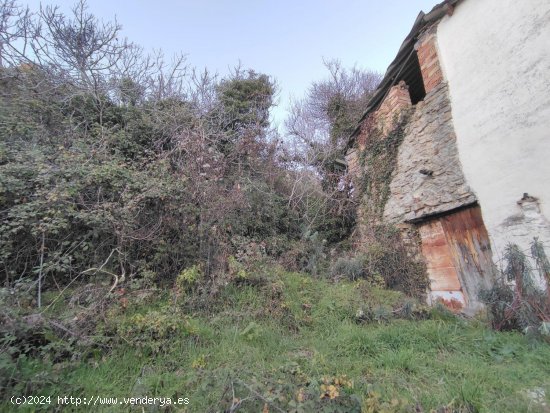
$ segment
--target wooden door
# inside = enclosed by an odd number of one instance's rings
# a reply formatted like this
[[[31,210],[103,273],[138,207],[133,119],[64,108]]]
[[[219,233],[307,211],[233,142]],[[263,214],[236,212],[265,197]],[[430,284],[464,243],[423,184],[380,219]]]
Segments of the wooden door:
[[[488,234],[484,225],[480,209],[477,205],[466,208],[432,219],[421,224],[419,228],[422,241],[422,251],[427,263],[429,277],[431,284],[431,301],[441,300],[450,307],[457,310],[466,307],[476,310],[480,305],[478,296],[481,288],[487,288],[493,283],[495,272]]]

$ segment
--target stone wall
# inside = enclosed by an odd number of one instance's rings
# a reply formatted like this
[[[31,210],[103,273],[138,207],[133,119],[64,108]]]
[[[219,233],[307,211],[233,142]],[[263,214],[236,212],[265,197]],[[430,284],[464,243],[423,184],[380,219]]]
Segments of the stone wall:
[[[417,104],[405,130],[405,136],[398,153],[397,166],[393,174],[390,186],[390,195],[384,210],[384,218],[391,222],[403,222],[419,220],[428,216],[445,212],[476,202],[476,198],[465,181],[459,159],[456,144],[456,138],[452,121],[451,109],[446,82],[440,82],[426,95],[425,99]]]
[[[357,235],[358,245],[365,241],[364,235],[369,224],[377,224],[381,221],[395,224],[410,254],[419,259],[424,259],[427,265],[432,299],[442,299],[454,309],[475,310],[479,308],[478,295],[479,286],[491,286],[496,275],[489,236],[498,236],[496,231],[487,233],[482,215],[487,213],[483,202],[478,206],[478,190],[470,188],[471,176],[466,180],[461,161],[467,164],[475,163],[462,157],[454,126],[455,111],[452,84],[450,92],[445,62],[440,61],[439,31],[436,23],[422,32],[415,46],[421,76],[426,94],[423,100],[412,106],[407,85],[402,81],[388,90],[378,109],[367,116],[362,123],[354,148],[350,149],[346,157],[351,175],[357,177],[363,175],[361,182],[363,191],[357,215]],[[515,206],[521,212],[509,216],[505,223],[507,235],[524,233],[527,228],[547,228],[548,222],[542,214],[544,202],[532,196],[530,191]],[[504,150],[517,151],[516,147],[502,148],[497,144],[483,153],[478,152],[475,164],[478,169],[491,162],[492,153]],[[477,117],[480,103],[465,96],[464,115]],[[472,141],[478,142],[477,130],[483,126],[466,121],[462,124],[473,128]],[[470,85],[469,76],[477,70],[473,66],[460,84],[465,88]],[[463,46],[461,36],[448,36],[469,51],[474,41]],[[493,172],[508,177],[502,168]],[[472,101],[476,102],[476,110],[472,112]],[[458,61],[453,63],[453,68],[464,62]],[[418,83],[419,79],[407,78]],[[548,162],[538,169],[547,167]]]

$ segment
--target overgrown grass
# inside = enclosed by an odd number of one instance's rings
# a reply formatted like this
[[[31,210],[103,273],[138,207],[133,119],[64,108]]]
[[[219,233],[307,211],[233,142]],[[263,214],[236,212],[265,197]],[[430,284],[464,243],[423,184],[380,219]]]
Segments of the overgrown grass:
[[[27,381],[24,387],[29,394],[116,397],[189,397],[190,404],[165,411],[212,412],[229,411],[230,406],[244,400],[235,411],[248,412],[270,411],[337,412],[370,411],[412,411],[417,405],[426,411],[447,406],[450,411],[517,412],[544,412],[549,399],[534,401],[527,394],[536,390],[550,396],[550,346],[539,342],[532,343],[519,333],[504,333],[491,331],[480,321],[466,321],[435,309],[427,320],[394,319],[387,321],[358,322],[356,315],[358,308],[384,303],[390,308],[398,306],[403,297],[398,293],[370,288],[363,283],[343,282],[336,284],[293,273],[274,272],[268,282],[261,286],[248,284],[230,285],[223,291],[212,309],[186,314],[193,333],[176,331],[156,350],[137,345],[130,339],[116,341],[111,351],[80,361],[51,364],[31,358],[19,359],[18,379]],[[124,323],[131,317],[172,305],[169,294],[161,294],[152,304],[132,307],[113,315],[111,323]],[[92,411],[131,411],[130,407],[96,407]],[[339,392],[333,399],[322,392],[331,385]],[[81,407],[65,407],[62,411],[84,411]],[[2,410],[13,408],[5,403]],[[135,406],[132,411],[143,411]]]

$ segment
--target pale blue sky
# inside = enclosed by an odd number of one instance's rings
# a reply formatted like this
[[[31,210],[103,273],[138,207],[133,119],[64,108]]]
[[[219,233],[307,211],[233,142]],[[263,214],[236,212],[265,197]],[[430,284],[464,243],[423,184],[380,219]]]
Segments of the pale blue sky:
[[[323,57],[340,59],[345,67],[358,66],[375,70],[383,73],[393,58],[420,10],[429,11],[439,0],[307,0],[303,1],[281,0],[277,1],[259,0],[133,0],[89,0],[89,9],[104,21],[115,16],[123,26],[123,35],[148,49],[163,49],[169,55],[180,51],[186,54],[191,65],[201,68],[206,67],[223,75],[241,60],[243,66],[273,76],[280,86],[279,105],[273,112],[275,122],[282,123],[290,97],[301,97],[311,82],[323,78],[326,73],[322,63]],[[44,0],[41,4],[56,4],[66,9],[74,4],[74,0]],[[40,0],[26,1],[34,9],[38,7]]]

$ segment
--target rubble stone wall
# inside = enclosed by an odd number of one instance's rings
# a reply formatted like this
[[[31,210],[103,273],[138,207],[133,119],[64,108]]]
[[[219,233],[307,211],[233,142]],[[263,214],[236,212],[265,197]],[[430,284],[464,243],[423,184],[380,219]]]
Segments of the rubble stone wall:
[[[384,219],[397,223],[418,220],[428,216],[445,212],[477,202],[463,175],[456,145],[456,138],[452,121],[451,107],[446,82],[441,82],[426,95],[425,99],[417,104],[405,130],[405,137],[399,148],[397,163],[390,185],[390,195],[384,211]]]

